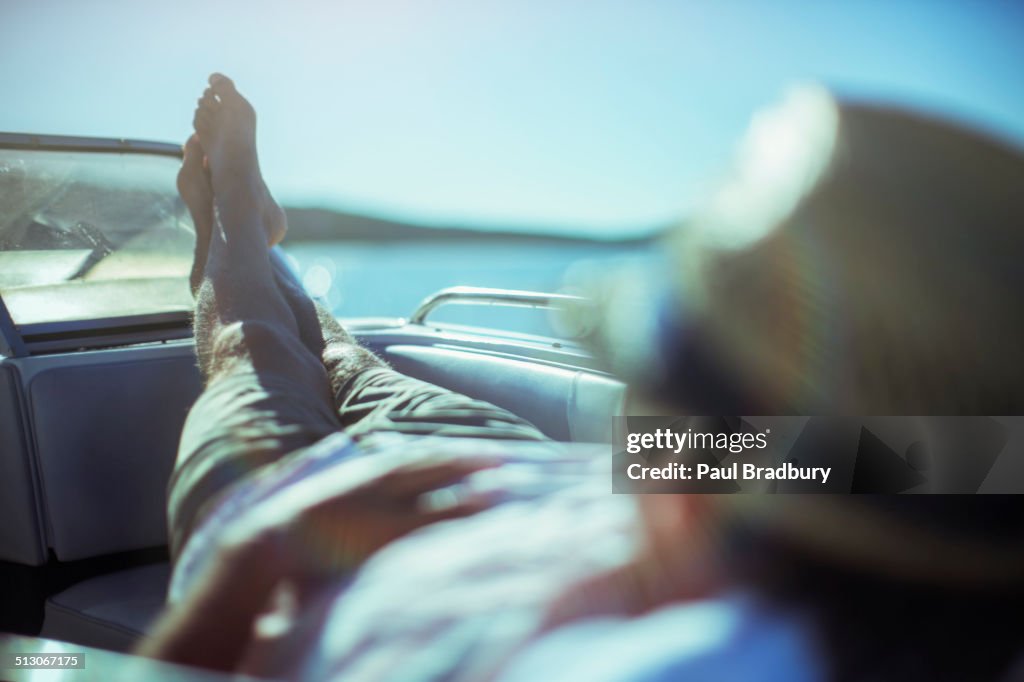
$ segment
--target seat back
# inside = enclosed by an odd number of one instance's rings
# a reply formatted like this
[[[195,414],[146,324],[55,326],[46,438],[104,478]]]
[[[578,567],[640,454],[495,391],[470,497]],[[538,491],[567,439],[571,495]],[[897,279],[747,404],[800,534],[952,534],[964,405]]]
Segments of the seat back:
[[[200,389],[194,360],[187,356],[137,361],[112,358],[107,362],[48,370],[34,376],[29,391],[51,546],[59,559],[69,560],[166,544],[166,487],[173,465],[183,422]]]
[[[166,344],[2,359],[0,369],[0,443],[4,448],[0,463],[0,507],[14,523],[0,524],[0,558],[35,565],[43,563],[49,548],[61,562],[166,545],[166,489],[185,417],[202,388],[191,341],[173,341]],[[610,441],[611,416],[621,412],[624,385],[596,372],[529,358],[501,357],[471,347],[455,348],[405,342],[375,348],[401,372],[494,403],[534,423],[551,438],[569,441]]]
[[[38,485],[30,445],[30,435],[25,427],[25,417],[22,407],[20,378],[15,367],[0,358],[0,520],[0,560],[28,565],[40,565],[46,562],[46,544],[38,494]]]
[[[10,420],[22,410],[27,433],[0,457],[0,466],[21,476],[3,482],[13,493],[4,497],[6,505],[17,503],[18,523],[1,524],[18,528],[0,531],[0,552],[10,560],[36,565],[45,562],[45,548],[51,549],[61,562],[166,545],[166,488],[185,416],[200,391],[200,381],[190,343],[144,348],[121,348],[64,355],[38,356],[3,360],[16,379],[7,381],[6,393],[12,393],[11,382],[19,395],[9,399],[15,408],[1,411],[0,419]],[[0,438],[13,441],[15,430],[4,428]],[[27,551],[28,534],[35,534],[35,552]]]
[[[395,344],[385,347],[381,353],[398,371],[503,407],[529,421],[551,438],[565,441],[611,442],[612,415],[621,414],[626,389],[622,383],[595,372],[459,349]]]

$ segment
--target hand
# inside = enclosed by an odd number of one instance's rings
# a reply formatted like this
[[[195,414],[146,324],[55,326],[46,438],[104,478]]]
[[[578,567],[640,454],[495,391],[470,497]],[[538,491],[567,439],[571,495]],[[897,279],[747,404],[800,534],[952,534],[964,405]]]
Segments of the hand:
[[[433,522],[470,515],[488,506],[484,498],[467,499],[445,508],[431,510],[421,504],[421,495],[458,483],[470,474],[500,464],[493,458],[456,459],[420,447],[414,455],[379,453],[341,464],[332,470],[294,484],[254,510],[223,533],[217,558],[183,601],[167,611],[138,650],[141,655],[218,670],[234,671],[254,642],[254,627],[275,591],[284,585],[296,591],[300,600],[313,593],[323,580],[352,569],[390,541]]]
[[[494,458],[450,458],[441,453],[418,453],[415,460],[406,455],[374,454],[339,466],[334,470],[297,483],[250,515],[234,533],[241,543],[261,549],[245,552],[249,557],[258,556],[263,570],[274,570],[280,579],[292,579],[297,585],[351,571],[391,541],[432,523],[471,515],[489,506],[489,499],[478,497],[461,500],[442,508],[430,508],[423,503],[424,495],[458,483],[473,473],[499,465]]]

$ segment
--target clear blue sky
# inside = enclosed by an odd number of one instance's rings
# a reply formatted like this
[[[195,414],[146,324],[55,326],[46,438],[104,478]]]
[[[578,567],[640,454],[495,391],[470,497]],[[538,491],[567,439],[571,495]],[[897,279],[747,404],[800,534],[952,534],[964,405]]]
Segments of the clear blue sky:
[[[294,204],[322,205],[440,224],[548,226],[612,235],[662,224],[686,214],[728,163],[735,139],[756,107],[770,102],[793,80],[819,79],[858,96],[901,102],[968,120],[1019,142],[1024,141],[1024,13],[1020,4],[969,2],[739,2],[402,0],[264,2],[173,0],[162,1],[0,0],[0,130],[182,140],[188,135],[192,111],[210,70],[231,74],[260,113],[259,141],[265,174],[279,198]]]

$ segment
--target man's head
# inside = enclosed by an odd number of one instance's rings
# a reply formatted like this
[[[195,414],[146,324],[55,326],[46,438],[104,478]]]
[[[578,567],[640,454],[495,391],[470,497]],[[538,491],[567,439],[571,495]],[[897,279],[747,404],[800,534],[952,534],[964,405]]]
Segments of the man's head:
[[[1015,359],[1024,342],[1024,310],[1016,296],[1024,287],[1024,153],[959,126],[910,112],[842,101],[816,86],[794,89],[780,105],[755,117],[731,176],[692,220],[670,232],[664,244],[666,265],[658,281],[630,276],[602,283],[596,295],[604,302],[593,340],[615,369],[638,389],[684,412],[710,414],[974,415],[1019,413],[1024,404],[1024,364]]]
[[[600,317],[591,341],[616,371],[664,412],[697,415],[1019,415],[1024,407],[1024,309],[1017,296],[1024,288],[1024,153],[972,131],[910,112],[841,101],[818,87],[795,89],[780,106],[756,117],[742,148],[735,172],[694,219],[667,236],[661,280],[632,273],[597,286]],[[1018,632],[1000,629],[995,620],[1024,607],[1024,498],[980,496],[650,496],[642,502],[649,529],[657,542],[680,542],[667,519],[686,517],[687,532],[704,527],[714,542],[693,543],[716,555],[731,582],[813,614],[839,675],[922,674],[984,679],[1024,645]],[[957,476],[958,462],[977,454],[978,439],[944,432],[942,421],[915,420],[938,478]]]

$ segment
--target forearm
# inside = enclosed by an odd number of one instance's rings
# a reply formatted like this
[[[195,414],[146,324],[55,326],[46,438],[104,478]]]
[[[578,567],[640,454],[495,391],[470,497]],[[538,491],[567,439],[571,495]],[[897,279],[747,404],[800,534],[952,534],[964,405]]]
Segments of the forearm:
[[[211,572],[201,579],[183,601],[169,608],[158,622],[151,635],[141,643],[136,653],[156,659],[221,671],[232,671],[237,667],[251,639],[254,622],[266,605],[270,595],[280,579],[272,561],[268,561],[268,549],[264,543],[253,542],[230,547],[221,552]]]

